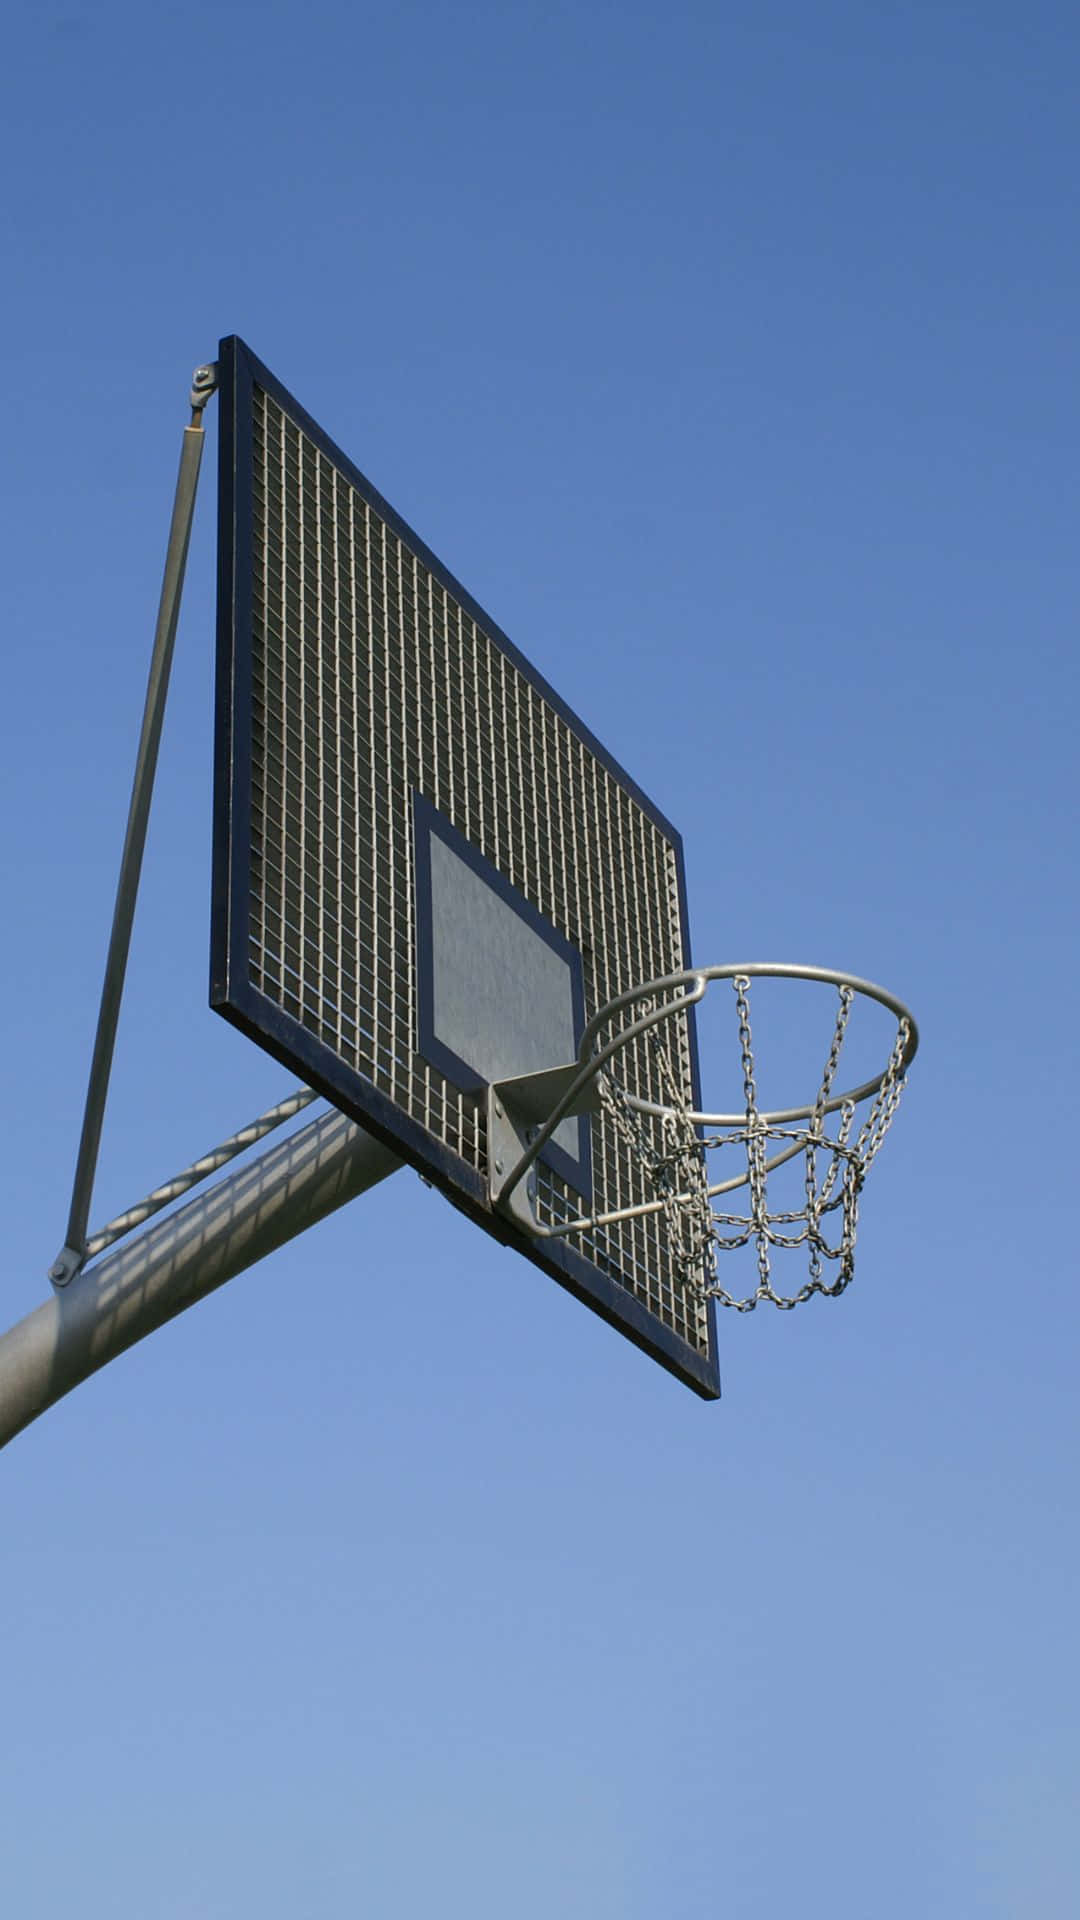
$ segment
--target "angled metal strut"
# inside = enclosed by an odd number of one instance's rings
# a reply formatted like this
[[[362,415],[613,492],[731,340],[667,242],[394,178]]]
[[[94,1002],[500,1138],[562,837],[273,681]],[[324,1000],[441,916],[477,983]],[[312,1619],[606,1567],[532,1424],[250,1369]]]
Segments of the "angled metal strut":
[[[204,441],[203,411],[217,384],[217,367],[213,364],[196,368],[190,395],[192,418],[184,434],[141,731],[102,990],[64,1246],[50,1269],[50,1278],[57,1287],[68,1285],[87,1258],[87,1228],[152,796]]]

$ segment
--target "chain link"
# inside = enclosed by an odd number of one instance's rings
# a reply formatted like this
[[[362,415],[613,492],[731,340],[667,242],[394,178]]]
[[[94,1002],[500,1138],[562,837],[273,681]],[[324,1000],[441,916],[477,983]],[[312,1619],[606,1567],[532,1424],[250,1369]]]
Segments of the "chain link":
[[[629,1103],[625,1091],[611,1074],[603,1071],[597,1079],[601,1101],[617,1130],[636,1155],[657,1198],[662,1200],[665,1225],[673,1252],[676,1274],[683,1287],[700,1289],[715,1274],[715,1250],[712,1213],[707,1194],[707,1174],[700,1137],[690,1119],[677,1072],[655,1027],[647,1035],[663,1098],[669,1105],[660,1125],[663,1147],[658,1149]],[[647,998],[640,1003],[640,1013],[652,1012],[656,1002]]]
[[[856,1106],[845,1099],[831,1134],[826,1131],[826,1118],[856,991],[848,985],[837,987],[839,1003],[825,1066],[808,1121],[804,1127],[766,1126],[760,1112],[750,1011],[750,978],[742,974],[733,978],[745,1107],[744,1124],[708,1135],[698,1132],[672,1062],[656,1027],[647,1034],[667,1111],[659,1122],[662,1144],[658,1146],[614,1076],[606,1071],[598,1078],[603,1108],[637,1157],[662,1211],[682,1286],[742,1314],[766,1300],[785,1312],[819,1294],[836,1298],[852,1280],[860,1194],[868,1170],[895,1116],[905,1083],[904,1062],[910,1035],[909,1021],[901,1018],[886,1070],[861,1129],[852,1142]],[[742,1148],[749,1205],[743,1214],[718,1210],[708,1195],[708,1155]],[[768,1210],[769,1151],[772,1147],[804,1154],[803,1207],[797,1211]],[[717,1252],[735,1250],[754,1242],[758,1277],[755,1291],[739,1298],[717,1281]],[[772,1286],[771,1252],[803,1248],[807,1249],[808,1280],[792,1294],[782,1294]],[[838,1214],[838,1228],[828,1237],[825,1224]],[[640,1011],[651,1012],[657,1003],[645,999]]]

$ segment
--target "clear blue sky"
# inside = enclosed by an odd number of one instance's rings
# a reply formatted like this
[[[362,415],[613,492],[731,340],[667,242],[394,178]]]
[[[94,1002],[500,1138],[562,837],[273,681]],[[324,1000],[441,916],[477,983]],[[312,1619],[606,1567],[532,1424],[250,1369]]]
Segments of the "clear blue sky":
[[[1075,961],[1077,130],[1080,24],[1065,4],[668,3],[130,6],[19,2],[4,34],[4,734],[6,1181],[3,1325],[37,1305],[62,1234],[190,370],[238,330],[393,501],[685,833],[696,958],[803,958],[884,980],[917,1009],[925,1041],[905,1107],[866,1192],[857,1282],[842,1303],[721,1322],[724,1401],[707,1407],[404,1173],[120,1360],[26,1432],[0,1461],[0,1852],[6,1909],[21,1920],[286,1920],[343,1913],[470,1920],[789,1920],[1068,1920],[1080,1910],[1076,1532]],[[214,552],[212,457],[200,506],[94,1214],[104,1219],[276,1097],[287,1076],[206,1009]]]

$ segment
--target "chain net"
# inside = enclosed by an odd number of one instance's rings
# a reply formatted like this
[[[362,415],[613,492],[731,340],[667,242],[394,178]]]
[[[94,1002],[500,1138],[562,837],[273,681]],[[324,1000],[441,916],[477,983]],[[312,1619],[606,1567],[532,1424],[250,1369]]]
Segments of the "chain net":
[[[646,1033],[668,1106],[649,1129],[613,1076],[605,1070],[598,1078],[603,1109],[645,1169],[669,1236],[681,1284],[743,1314],[765,1300],[786,1311],[818,1294],[839,1297],[853,1278],[859,1199],[864,1180],[894,1118],[903,1089],[910,1022],[901,1018],[886,1070],[857,1132],[855,1101],[847,1100],[827,1116],[855,991],[850,985],[837,987],[838,1005],[828,1055],[811,1113],[800,1125],[772,1125],[760,1112],[751,1026],[749,977],[737,974],[732,980],[737,1016],[746,1118],[738,1125],[703,1131],[692,1118],[658,1026]],[[719,1284],[717,1255],[754,1244],[758,1285],[741,1298]],[[803,1156],[803,1204],[793,1209],[770,1209],[768,1177],[777,1164]],[[794,1293],[782,1294],[772,1285],[772,1251],[806,1248],[808,1278]],[[717,1204],[732,1189],[745,1193],[744,1212],[725,1211]],[[709,1155],[724,1155],[725,1179],[709,1184]],[[746,1170],[728,1178],[731,1150],[741,1151]],[[639,1010],[652,1011],[658,1003],[645,999]]]

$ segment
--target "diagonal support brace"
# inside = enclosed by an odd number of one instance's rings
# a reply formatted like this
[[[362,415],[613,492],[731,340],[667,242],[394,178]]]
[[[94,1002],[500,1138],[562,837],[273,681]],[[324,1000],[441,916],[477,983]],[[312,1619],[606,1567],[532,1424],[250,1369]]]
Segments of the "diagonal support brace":
[[[204,441],[202,414],[217,384],[217,366],[208,364],[195,369],[190,397],[193,418],[184,435],[138,751],[103,983],[65,1242],[50,1270],[50,1278],[58,1288],[69,1284],[85,1262],[87,1228],[148,823]]]

